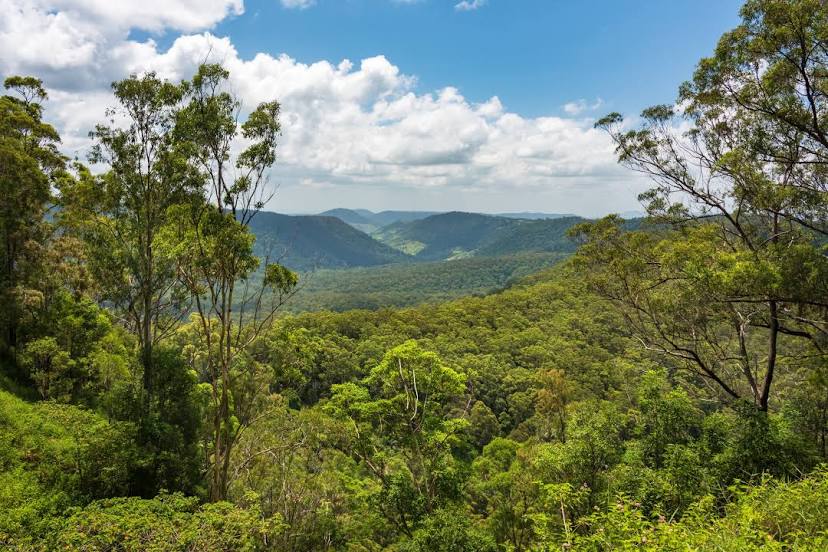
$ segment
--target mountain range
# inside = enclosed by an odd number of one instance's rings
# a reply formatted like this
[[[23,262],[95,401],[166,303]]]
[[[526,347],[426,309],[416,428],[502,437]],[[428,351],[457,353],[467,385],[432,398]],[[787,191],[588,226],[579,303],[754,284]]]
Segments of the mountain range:
[[[337,208],[320,213],[320,216],[333,216],[367,233],[373,232],[388,225],[400,222],[412,222],[443,213],[435,211],[401,211],[389,210],[378,212],[374,212],[364,209],[355,209]],[[516,212],[514,213],[497,213],[492,216],[508,218],[533,220],[540,219],[551,219],[573,217],[577,215],[568,214],[533,212]]]
[[[326,211],[320,214],[320,216],[332,216],[338,218],[344,222],[366,233],[371,233],[379,229],[388,225],[400,222],[410,222],[423,219],[433,215],[439,214],[438,212],[420,211],[390,211],[374,212],[363,209],[351,209],[339,208]]]
[[[532,213],[508,213],[496,215],[460,212],[383,211],[375,212],[359,209],[335,209],[316,215],[288,215],[262,211],[252,220],[251,229],[257,237],[256,253],[261,256],[268,256],[295,270],[327,269],[376,266],[398,263],[426,262],[475,257],[496,257],[531,252],[569,253],[574,249],[574,244],[566,235],[568,228],[586,219],[558,214]]]

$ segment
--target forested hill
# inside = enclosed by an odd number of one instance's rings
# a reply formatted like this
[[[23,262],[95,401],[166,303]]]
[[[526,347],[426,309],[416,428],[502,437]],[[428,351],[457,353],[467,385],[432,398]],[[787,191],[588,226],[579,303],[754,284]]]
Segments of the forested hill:
[[[380,266],[330,270],[321,270],[305,275],[301,288],[284,307],[291,312],[324,310],[343,311],[351,309],[375,309],[416,305],[423,303],[433,303],[470,295],[481,295],[494,292],[507,287],[526,276],[552,266],[568,256],[564,253],[534,252],[493,257],[476,257],[446,261],[407,263]]]
[[[367,267],[403,262],[424,262],[476,257],[511,256],[524,253],[572,253],[576,244],[566,235],[569,228],[584,220],[578,217],[559,217],[528,213],[532,218],[519,218],[518,214],[506,216],[459,212],[433,214],[422,212],[389,211],[374,213],[364,210],[335,209],[320,215],[286,215],[269,212],[257,213],[250,227],[257,238],[256,249],[259,255],[269,254],[291,268],[297,270]]]
[[[567,230],[584,219],[573,217],[538,219],[532,220],[474,213],[450,212],[407,223],[399,222],[375,232],[374,237],[386,244],[423,260],[433,260],[459,258],[474,256],[493,256],[532,251],[567,252],[574,250],[574,243],[567,235]]]
[[[474,213],[452,212],[430,216],[424,219],[406,223],[398,222],[383,229],[375,234],[378,240],[420,259],[433,260],[471,256],[474,250],[497,233],[510,227],[512,223],[510,219]]]
[[[268,212],[260,212],[255,216],[250,225],[251,230],[256,236],[256,253],[261,256],[268,255],[294,270],[309,270],[320,267],[333,268],[380,265],[403,261],[408,257],[401,252],[380,242],[347,224],[338,218],[329,216],[291,216]]]
[[[363,210],[355,210],[339,208],[326,211],[318,215],[320,216],[335,217],[363,232],[368,233],[372,232],[379,227],[370,217],[371,213]]]
[[[247,382],[262,378],[264,388],[235,382],[234,398],[244,406],[269,397],[252,424],[247,417],[228,466],[233,474],[225,503],[204,505],[199,499],[198,415],[208,407],[197,384],[171,352],[164,358],[164,417],[170,419],[151,446],[140,444],[138,423],[117,420],[136,406],[127,373],[108,383],[109,371],[88,382],[84,409],[54,400],[29,403],[0,389],[0,542],[41,550],[361,550],[417,552],[490,552],[568,548],[584,552],[606,549],[752,551],[769,542],[769,550],[825,550],[828,507],[828,473],[819,470],[798,479],[827,457],[819,448],[820,427],[811,423],[822,411],[814,398],[826,387],[791,372],[783,381],[792,407],[763,418],[744,405],[728,405],[722,394],[705,388],[699,376],[676,376],[676,365],[640,349],[623,331],[623,317],[587,289],[580,275],[565,265],[498,294],[406,309],[307,314],[281,319],[263,335],[255,361],[238,373]],[[119,366],[129,355],[110,325],[95,357],[79,360],[80,366]],[[185,326],[171,343],[178,349],[193,351],[195,324]],[[151,499],[154,488],[171,488],[196,496],[163,493]],[[730,486],[731,482],[759,472],[752,485]]]
[[[427,211],[400,211],[388,210],[379,212],[375,212],[365,209],[355,209],[337,208],[320,213],[321,216],[334,216],[362,231],[369,233],[389,225],[399,222],[408,222],[421,219],[439,213]]]
[[[386,211],[379,213],[363,210],[335,209],[320,215],[286,215],[269,212],[259,212],[250,226],[257,239],[256,250],[259,255],[269,254],[294,270],[326,269],[368,267],[404,262],[429,262],[478,257],[496,257],[535,253],[569,254],[575,250],[576,244],[568,234],[569,229],[586,219],[573,216],[543,215],[539,213],[525,213],[527,219],[518,215],[499,215],[459,212],[432,214],[424,212]],[[642,219],[633,219],[625,223],[625,229],[636,229]],[[390,220],[390,224],[379,226]]]

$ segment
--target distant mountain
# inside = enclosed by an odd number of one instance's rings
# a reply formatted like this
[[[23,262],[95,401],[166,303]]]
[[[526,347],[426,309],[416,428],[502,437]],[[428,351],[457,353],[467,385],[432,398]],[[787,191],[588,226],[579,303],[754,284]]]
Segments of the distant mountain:
[[[550,213],[534,212],[515,212],[513,213],[500,213],[495,216],[501,216],[501,217],[531,220],[546,219],[555,219],[575,217],[577,215],[571,214]]]
[[[506,230],[514,221],[503,217],[473,213],[449,212],[410,222],[398,222],[383,228],[373,235],[380,241],[421,260],[429,260],[452,259],[473,256],[475,250],[499,232]]]
[[[487,294],[508,286],[517,280],[551,266],[568,255],[562,253],[523,253],[518,255],[494,257],[479,257],[449,261],[411,263],[332,270],[320,270],[306,277],[302,288],[286,307],[290,312],[326,309],[340,311],[355,309],[374,309],[392,306],[407,306],[427,302],[438,302],[473,294]]]
[[[336,217],[311,215],[293,216],[267,212],[259,212],[251,223],[251,230],[257,237],[255,248],[258,256],[268,255],[273,259],[280,259],[281,263],[295,270],[307,270],[317,268],[336,268],[373,266],[408,260],[407,255],[374,239],[365,233],[358,230]]]
[[[355,209],[337,208],[320,213],[320,216],[334,216],[355,227],[363,231],[370,233],[382,227],[399,222],[409,222],[426,218],[439,213],[435,212],[419,211],[384,211],[376,213],[365,209]]]
[[[440,212],[432,211],[401,211],[387,210],[376,213],[373,213],[372,219],[380,226],[385,226],[399,222],[410,222],[424,219],[428,217],[440,214]]]
[[[475,257],[496,257],[535,252],[572,253],[577,245],[566,235],[570,227],[586,219],[573,216],[566,217],[540,213],[515,213],[505,216],[460,212],[432,214],[408,211],[386,211],[378,214],[363,210],[335,209],[320,215],[289,215],[261,212],[254,219],[250,229],[257,235],[256,253],[282,259],[282,263],[296,270],[366,267],[398,263],[452,260]],[[641,219],[632,219],[625,224],[632,229],[641,223]],[[380,226],[382,220],[396,220],[388,225]]]
[[[381,226],[372,220],[374,213],[361,209],[357,210],[341,208],[337,208],[323,212],[318,216],[328,216],[335,217],[365,233],[370,233],[376,230]]]
[[[407,223],[399,222],[383,228],[373,234],[376,239],[420,260],[452,259],[479,256],[499,256],[531,251],[572,252],[576,246],[566,235],[567,229],[584,220],[578,217],[527,219],[459,212],[450,212]]]
[[[579,217],[571,216],[567,217],[530,220],[518,220],[508,229],[499,233],[482,245],[476,252],[476,256],[490,256],[509,255],[524,252],[550,252],[569,253],[575,251],[576,245],[574,241],[568,237],[567,232],[571,227],[585,220]]]

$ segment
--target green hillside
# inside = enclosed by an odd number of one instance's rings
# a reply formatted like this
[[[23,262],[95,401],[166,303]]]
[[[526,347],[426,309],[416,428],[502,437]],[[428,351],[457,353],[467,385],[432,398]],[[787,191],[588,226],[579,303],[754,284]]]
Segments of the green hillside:
[[[252,550],[262,522],[253,513],[227,505],[203,505],[197,497],[165,493],[154,499],[136,497],[140,481],[150,459],[137,441],[138,429],[134,423],[112,421],[96,412],[70,405],[48,401],[29,403],[4,389],[5,384],[0,377],[0,549],[12,551],[85,550],[163,551],[172,550]]]
[[[511,218],[531,220],[552,219],[575,217],[576,215],[572,214],[550,213],[523,211],[524,212],[519,212],[497,213],[496,216]]]
[[[567,229],[584,220],[577,217],[538,219],[532,220],[471,213],[453,212],[434,216],[408,223],[397,223],[381,229],[372,235],[381,242],[422,260],[450,259],[477,256],[491,256],[508,255],[529,251],[570,252],[574,250],[574,242],[566,236]]]
[[[361,231],[369,234],[378,229],[380,225],[371,219],[373,214],[369,211],[338,208],[319,213],[319,216],[324,216],[335,217]]]
[[[50,402],[29,403],[6,391],[0,380],[0,513],[0,549],[10,536],[24,532],[31,537],[47,534],[47,522],[52,518],[61,515],[70,507],[84,504],[94,499],[121,494],[130,494],[130,471],[135,469],[138,449],[134,442],[135,426],[127,423],[110,423],[102,416],[78,407]]]
[[[566,218],[530,220],[520,220],[492,236],[476,250],[476,255],[485,256],[493,256],[528,251],[540,251],[571,252],[575,250],[577,244],[566,234],[570,228],[584,220],[578,217],[568,217]]]
[[[384,228],[374,234],[374,237],[390,246],[424,260],[434,260],[458,258],[472,256],[477,248],[482,244],[493,239],[495,235],[511,227],[517,221],[500,217],[473,213],[452,212],[430,216],[424,219],[406,223],[400,222]]]
[[[371,213],[370,217],[379,227],[386,226],[399,222],[411,222],[429,217],[441,213],[433,211],[412,211],[390,210],[380,211],[382,212]]]
[[[310,270],[316,268],[339,268],[361,266],[372,266],[403,261],[407,258],[405,254],[377,241],[370,236],[345,223],[338,218],[330,216],[291,216],[268,212],[259,212],[250,225],[251,230],[256,236],[256,253],[263,256],[270,255],[271,259],[280,259],[281,263],[295,270]]]
[[[802,398],[821,389],[816,381],[800,388],[794,373],[781,380],[797,407],[762,417],[742,406],[723,403],[638,348],[623,332],[620,316],[584,286],[577,273],[565,266],[535,276],[501,293],[414,308],[307,314],[281,319],[268,331],[259,354],[272,394],[265,416],[246,430],[230,468],[236,473],[226,502],[212,504],[176,493],[140,498],[132,490],[148,460],[133,423],[112,421],[93,411],[57,402],[27,402],[0,390],[0,545],[12,550],[378,550],[449,551],[493,552],[525,542],[527,550],[560,547],[584,552],[619,547],[646,550],[822,550],[828,542],[824,521],[828,512],[828,474],[818,468],[806,475],[823,457]],[[397,362],[416,373],[418,392],[428,406],[413,429],[403,393],[393,394],[394,387],[372,387],[397,374]],[[396,526],[403,514],[413,528],[410,536]],[[734,487],[729,482],[746,476],[751,480]],[[750,464],[772,449],[761,464]],[[435,539],[452,539],[443,547]]]
[[[439,213],[428,211],[400,211],[388,210],[379,212],[375,212],[365,209],[358,209],[336,208],[320,213],[320,216],[334,216],[362,231],[369,233],[385,226],[400,222],[409,222],[429,217]]]
[[[532,252],[572,253],[576,248],[576,243],[568,234],[569,229],[586,220],[580,217],[518,218],[470,213],[453,212],[434,216],[408,223],[397,223],[381,229],[372,234],[374,238],[419,260],[454,259],[472,257],[492,257]],[[623,222],[624,229],[633,230],[641,226],[643,219],[633,219]]]

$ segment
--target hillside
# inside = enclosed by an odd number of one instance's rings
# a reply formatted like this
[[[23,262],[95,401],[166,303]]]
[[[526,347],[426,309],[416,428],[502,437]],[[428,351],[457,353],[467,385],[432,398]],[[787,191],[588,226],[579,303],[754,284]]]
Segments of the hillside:
[[[480,245],[494,238],[496,234],[509,228],[514,222],[510,219],[474,213],[450,212],[407,223],[399,222],[384,228],[374,234],[375,238],[384,243],[419,259],[434,260],[466,257],[471,256]]]
[[[395,223],[372,234],[376,239],[407,254],[423,260],[433,260],[480,256],[510,255],[521,252],[536,251],[569,252],[574,251],[574,244],[566,235],[568,228],[584,220],[576,217],[529,220],[471,213],[451,212],[408,223]]]
[[[405,223],[423,219],[441,213],[433,211],[412,211],[386,210],[371,214],[370,218],[380,227],[400,222]]]
[[[575,242],[566,233],[572,226],[584,221],[578,217],[568,217],[566,218],[527,220],[520,220],[491,237],[476,250],[476,255],[483,256],[492,256],[529,251],[573,252],[576,248]]]
[[[336,208],[320,213],[320,216],[333,216],[362,231],[368,233],[372,232],[389,225],[402,222],[403,223],[420,220],[440,213],[429,211],[402,211],[388,210],[379,212],[375,212],[365,209],[358,209]]]
[[[306,275],[301,291],[287,304],[287,309],[293,312],[320,310],[344,311],[350,309],[372,309],[408,306],[426,302],[432,303],[457,298],[462,296],[486,294],[503,288],[523,277],[548,267],[561,260],[566,255],[557,253],[525,253],[518,255],[495,257],[484,257],[431,262],[396,264],[372,267],[331,270],[322,270]]]
[[[380,225],[371,220],[371,215],[374,215],[370,211],[346,209],[342,208],[336,208],[320,213],[319,216],[335,217],[363,232],[370,233],[378,229]]]
[[[566,234],[572,226],[586,220],[579,217],[537,213],[518,213],[503,216],[461,212],[433,214],[422,212],[388,211],[377,213],[365,210],[335,209],[319,215],[286,215],[262,211],[254,219],[250,229],[257,235],[256,254],[280,258],[282,263],[295,270],[304,271],[323,269],[369,267],[404,262],[427,262],[479,257],[500,257],[532,252],[571,253],[576,245]],[[625,222],[625,228],[634,229],[640,225],[640,218]]]
[[[255,249],[258,255],[268,255],[294,270],[309,270],[317,268],[337,268],[379,265],[406,260],[406,255],[376,240],[335,217],[329,216],[291,216],[268,212],[261,212],[253,219],[250,228],[257,237]]]

